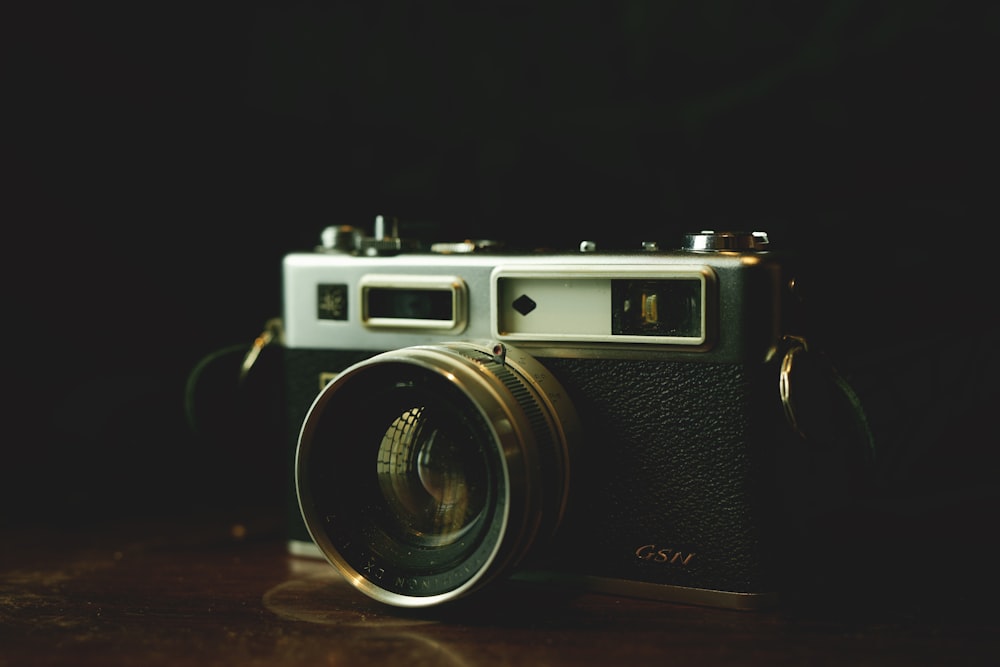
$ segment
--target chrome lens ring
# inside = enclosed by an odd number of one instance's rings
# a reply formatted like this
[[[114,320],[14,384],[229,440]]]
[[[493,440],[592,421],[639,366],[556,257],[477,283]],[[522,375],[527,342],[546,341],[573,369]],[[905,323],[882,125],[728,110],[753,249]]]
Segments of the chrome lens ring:
[[[399,606],[427,606],[463,596],[510,571],[534,544],[553,533],[566,507],[569,481],[569,448],[579,429],[577,417],[563,389],[538,361],[519,350],[489,342],[459,342],[406,348],[379,354],[346,369],[317,396],[302,426],[294,467],[301,513],[311,535],[327,559],[357,588],[377,600]]]

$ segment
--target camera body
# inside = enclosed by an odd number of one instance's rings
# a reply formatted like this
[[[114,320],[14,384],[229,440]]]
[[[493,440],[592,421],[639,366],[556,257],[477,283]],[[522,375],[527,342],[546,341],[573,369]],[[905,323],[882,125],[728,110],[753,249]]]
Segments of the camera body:
[[[584,242],[579,251],[509,250],[492,241],[410,247],[379,225],[373,238],[348,228],[327,229],[317,250],[287,254],[283,267],[285,383],[290,443],[290,552],[326,558],[359,589],[377,600],[401,606],[426,606],[465,596],[493,580],[509,577],[604,592],[731,608],[761,608],[776,601],[789,556],[790,514],[785,486],[795,434],[788,421],[787,350],[796,325],[791,291],[795,276],[792,258],[770,249],[763,233],[703,232],[686,235],[674,250],[647,244],[633,251],[601,251]]]

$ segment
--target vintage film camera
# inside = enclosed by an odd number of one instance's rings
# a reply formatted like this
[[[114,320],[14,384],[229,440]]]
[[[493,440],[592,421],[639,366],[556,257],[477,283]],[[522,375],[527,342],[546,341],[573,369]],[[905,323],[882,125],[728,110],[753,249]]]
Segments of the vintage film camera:
[[[391,606],[422,607],[462,598],[506,577],[672,601],[742,609],[768,607],[779,595],[794,548],[792,518],[797,504],[787,480],[807,488],[811,483],[795,452],[803,449],[795,410],[802,411],[807,346],[794,327],[793,262],[768,246],[767,234],[705,231],[684,236],[677,249],[663,250],[650,243],[634,250],[608,252],[582,242],[579,251],[508,250],[498,243],[481,241],[410,246],[380,217],[372,237],[350,227],[324,229],[322,247],[285,256],[283,267],[285,377],[292,457],[291,553],[324,557],[360,591]]]

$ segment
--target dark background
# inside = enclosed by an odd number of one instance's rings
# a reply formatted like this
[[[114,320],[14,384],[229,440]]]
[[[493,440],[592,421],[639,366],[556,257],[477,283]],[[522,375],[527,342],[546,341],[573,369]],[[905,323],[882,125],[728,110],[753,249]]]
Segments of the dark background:
[[[979,562],[996,508],[996,312],[992,260],[996,247],[998,10],[988,3],[896,2],[632,2],[361,3],[203,4],[191,7],[155,2],[6,9],[3,154],[5,360],[2,520],[70,523],[216,507],[247,508],[275,502],[286,442],[274,437],[268,409],[237,410],[227,381],[239,355],[231,351],[212,362],[196,431],[185,411],[186,384],[198,362],[218,350],[245,348],[280,307],[280,259],[287,251],[311,248],[328,224],[369,224],[377,212],[439,224],[442,238],[486,237],[573,248],[583,237],[626,248],[652,238],[672,245],[682,231],[710,227],[767,229],[775,243],[805,251],[816,274],[809,301],[824,345],[863,397],[882,457],[872,534],[898,536],[907,553],[955,549]]]

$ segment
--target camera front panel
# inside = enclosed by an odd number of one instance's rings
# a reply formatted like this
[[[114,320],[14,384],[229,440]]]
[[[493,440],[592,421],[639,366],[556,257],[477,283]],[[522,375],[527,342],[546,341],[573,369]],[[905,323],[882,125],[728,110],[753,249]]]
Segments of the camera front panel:
[[[672,358],[695,363],[761,361],[780,337],[786,269],[778,257],[765,253],[672,253],[659,253],[479,255],[461,256],[421,254],[386,257],[360,257],[318,253],[298,253],[285,257],[283,296],[286,346],[304,349],[349,349],[377,351],[457,340],[498,340],[553,356],[574,355]]]
[[[344,368],[384,351],[467,340],[511,342],[537,359],[564,384],[584,422],[584,434],[573,447],[569,514],[553,545],[532,555],[525,574],[555,581],[564,579],[600,590],[724,606],[756,605],[743,599],[768,597],[774,586],[775,522],[768,463],[778,422],[773,411],[777,380],[768,360],[785,328],[787,271],[779,256],[755,252],[679,253],[555,254],[442,256],[425,254],[373,257],[320,253],[295,253],[285,259],[286,374],[291,461],[303,420],[322,386]],[[322,556],[305,528],[295,494],[290,463],[290,548],[293,553]],[[652,312],[654,325],[648,332],[621,318],[624,307],[639,305],[643,328]],[[544,307],[522,309],[523,296]]]
[[[731,606],[762,604],[776,592],[781,530],[775,466],[783,426],[777,414],[777,373],[770,365],[694,364],[665,360],[621,360],[563,358],[541,358],[542,363],[559,378],[580,414],[585,438],[573,451],[569,513],[552,547],[528,566],[537,579],[543,572],[614,592]],[[706,595],[693,595],[681,588],[704,590]]]
[[[776,590],[781,532],[774,471],[782,424],[776,412],[777,375],[771,365],[694,364],[665,360],[609,359],[550,357],[538,361],[560,382],[581,420],[580,436],[574,439],[569,457],[569,502],[563,524],[548,545],[529,555],[518,577],[569,581],[573,585],[616,593],[725,606],[754,606],[768,603]],[[353,363],[373,357],[369,351],[287,350],[289,433],[289,502],[290,550],[297,555],[323,557],[304,524],[295,490],[294,453],[301,425],[322,384]],[[346,421],[340,426],[345,438],[359,426]]]

